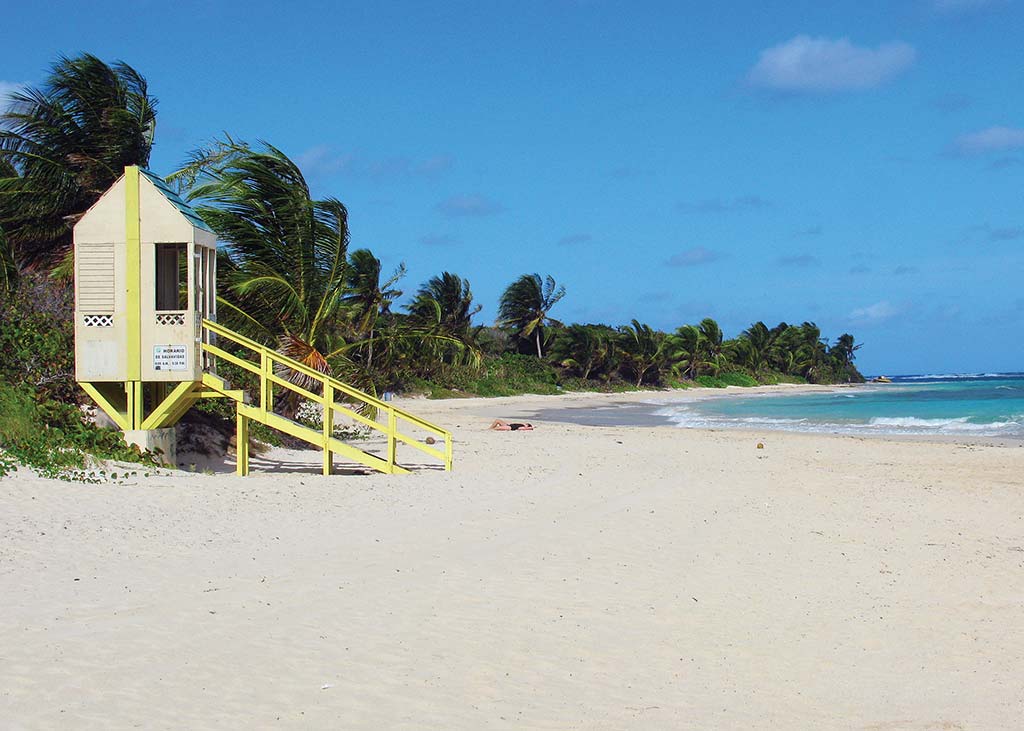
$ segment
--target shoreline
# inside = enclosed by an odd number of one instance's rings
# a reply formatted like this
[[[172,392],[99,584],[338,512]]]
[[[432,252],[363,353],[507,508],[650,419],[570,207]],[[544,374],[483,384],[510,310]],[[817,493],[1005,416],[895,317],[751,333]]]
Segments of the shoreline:
[[[911,433],[843,431],[815,431],[769,427],[724,426],[718,427],[677,425],[654,414],[643,414],[653,420],[648,423],[618,423],[612,418],[604,421],[593,418],[596,410],[622,408],[641,410],[658,402],[674,403],[690,403],[710,399],[835,392],[851,388],[885,388],[886,385],[865,383],[828,385],[804,384],[782,384],[751,387],[729,386],[725,388],[696,387],[687,389],[636,391],[618,393],[578,392],[550,395],[526,394],[504,397],[475,397],[448,399],[396,398],[396,404],[414,412],[421,411],[427,418],[442,419],[450,415],[473,415],[489,421],[496,418],[529,420],[536,422],[573,424],[579,426],[637,428],[666,428],[676,431],[768,435],[777,433],[858,439],[886,442],[930,443],[980,445],[1007,448],[1024,447],[1024,438],[967,434],[919,434]],[[560,416],[580,412],[582,418],[550,418],[556,411]]]

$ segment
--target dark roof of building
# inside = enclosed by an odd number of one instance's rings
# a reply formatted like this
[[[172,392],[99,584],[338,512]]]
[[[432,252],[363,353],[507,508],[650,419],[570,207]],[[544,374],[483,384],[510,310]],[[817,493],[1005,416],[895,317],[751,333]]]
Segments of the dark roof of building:
[[[164,196],[193,226],[202,229],[211,233],[215,233],[203,220],[193,208],[187,203],[175,192],[171,188],[163,179],[150,171],[140,167],[140,173],[156,186]]]

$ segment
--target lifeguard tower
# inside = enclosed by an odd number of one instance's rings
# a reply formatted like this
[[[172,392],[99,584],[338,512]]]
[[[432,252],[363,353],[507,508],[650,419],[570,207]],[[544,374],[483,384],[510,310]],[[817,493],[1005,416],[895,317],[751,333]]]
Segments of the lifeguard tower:
[[[74,227],[76,380],[104,412],[124,431],[126,442],[161,453],[166,464],[175,464],[174,425],[199,398],[230,398],[237,403],[237,473],[248,473],[248,422],[252,418],[324,449],[324,474],[330,474],[335,452],[384,473],[409,471],[397,463],[396,448],[399,441],[442,460],[446,469],[452,468],[451,433],[375,397],[311,369],[216,323],[216,236],[192,208],[157,175],[133,165],[86,213]],[[382,457],[339,441],[333,433],[334,414],[340,413],[387,435],[386,455]],[[323,429],[313,429],[274,412],[274,390],[283,388],[323,407]],[[259,377],[258,403],[216,376],[216,359],[225,359]],[[398,430],[400,423],[444,440],[444,452]],[[313,380],[319,393],[295,386],[286,376],[293,370]]]

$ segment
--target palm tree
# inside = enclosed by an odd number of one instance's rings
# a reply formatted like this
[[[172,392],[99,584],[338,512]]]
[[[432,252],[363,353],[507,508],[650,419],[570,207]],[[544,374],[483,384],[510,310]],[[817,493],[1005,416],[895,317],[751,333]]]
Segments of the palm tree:
[[[125,165],[148,165],[155,130],[156,100],[149,95],[146,80],[134,69],[121,61],[109,65],[92,55],[86,54],[75,58],[59,57],[42,87],[12,93],[8,109],[0,117],[0,226],[6,233],[8,244],[21,264],[50,266],[64,260],[71,249],[71,228],[80,216],[123,174]]]
[[[383,284],[380,279],[381,263],[368,249],[359,249],[350,253],[346,279],[347,292],[342,299],[350,309],[350,316],[354,329],[359,335],[364,337],[367,349],[366,366],[368,370],[372,369],[373,361],[374,332],[379,318],[389,314],[391,304],[402,295],[402,291],[394,287],[407,271],[403,262]]]
[[[502,295],[499,308],[499,324],[512,329],[522,341],[534,336],[538,358],[542,358],[542,330],[545,325],[560,327],[560,322],[549,317],[549,313],[553,306],[565,296],[566,291],[564,286],[557,287],[554,279],[549,275],[542,279],[538,273],[523,275],[509,286]]]
[[[702,359],[717,374],[722,368],[724,364],[724,337],[723,332],[718,324],[714,319],[709,317],[702,320],[698,327],[701,340]]]
[[[5,295],[13,291],[17,277],[17,268],[14,253],[10,246],[2,228],[0,228],[0,295]]]
[[[700,374],[702,364],[701,339],[701,332],[695,325],[685,325],[678,328],[675,333],[677,362],[676,366],[679,372],[692,380]]]
[[[798,348],[797,355],[798,366],[805,377],[812,382],[819,382],[824,375],[827,359],[827,346],[821,335],[820,330],[814,322],[804,322],[798,329],[801,335],[801,343]]]
[[[432,277],[419,289],[414,300],[407,307],[410,317],[419,324],[435,327],[441,332],[469,344],[473,343],[472,330],[472,319],[483,307],[478,304],[474,305],[470,282],[452,273],[445,271],[441,275]]]
[[[838,338],[836,342],[829,350],[829,356],[833,362],[837,379],[847,382],[854,381],[861,383],[864,379],[854,365],[855,351],[861,348],[862,344],[854,345],[855,339],[851,334],[845,333]]]
[[[8,239],[2,226],[0,226],[0,295],[5,295],[13,291],[17,280],[18,270],[15,252]],[[0,158],[0,179],[15,176],[16,172],[12,166]]]
[[[640,387],[649,375],[654,382],[658,380],[662,371],[671,359],[672,339],[667,335],[633,319],[631,325],[620,328],[620,337],[619,346],[623,356],[623,366],[636,377],[636,386]]]
[[[220,249],[218,264],[220,283],[219,312],[229,325],[266,344],[276,344],[281,352],[322,373],[354,370],[346,353],[350,347],[340,331],[350,273],[347,258],[349,235],[346,206],[334,198],[314,201],[300,169],[283,152],[264,142],[257,149],[229,138],[208,151],[198,151],[188,165],[171,178],[196,181],[188,196],[196,205],[197,211],[227,245]],[[297,374],[288,374],[298,382]]]
[[[740,352],[743,357],[744,363],[755,377],[761,375],[773,359],[774,349],[774,338],[772,333],[762,321],[757,321],[741,333],[739,341]]]
[[[228,137],[207,149],[196,151],[187,165],[169,177],[180,184],[192,184],[188,196],[202,216],[225,244],[218,257],[219,313],[226,324],[317,371],[353,381],[366,390],[374,391],[373,375],[379,375],[380,365],[353,358],[354,352],[374,342],[374,362],[383,360],[388,367],[401,367],[413,360],[418,346],[425,342],[454,342],[448,338],[380,318],[398,292],[393,286],[403,271],[401,266],[392,281],[379,282],[379,261],[367,250],[356,251],[348,258],[349,233],[346,207],[336,199],[313,200],[307,182],[296,164],[281,151],[265,142],[255,147]],[[314,388],[313,381],[287,368],[282,376],[305,388]],[[353,325],[374,323],[372,339],[362,331],[353,335]]]
[[[607,379],[616,366],[614,355],[615,351],[616,330],[604,325],[594,325],[572,324],[558,332],[552,343],[548,356],[563,367],[573,369],[584,379],[589,379],[595,371],[599,371],[602,377]]]

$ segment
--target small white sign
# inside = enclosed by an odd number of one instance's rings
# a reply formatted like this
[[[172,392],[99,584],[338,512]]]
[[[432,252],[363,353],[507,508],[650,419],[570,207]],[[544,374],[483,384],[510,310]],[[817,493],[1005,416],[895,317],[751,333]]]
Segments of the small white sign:
[[[156,345],[154,348],[153,361],[154,369],[160,371],[183,371],[188,369],[187,364],[187,345]]]

